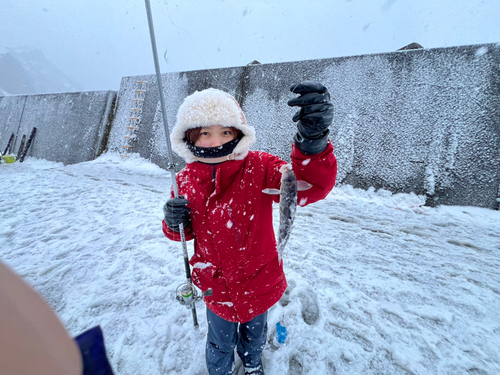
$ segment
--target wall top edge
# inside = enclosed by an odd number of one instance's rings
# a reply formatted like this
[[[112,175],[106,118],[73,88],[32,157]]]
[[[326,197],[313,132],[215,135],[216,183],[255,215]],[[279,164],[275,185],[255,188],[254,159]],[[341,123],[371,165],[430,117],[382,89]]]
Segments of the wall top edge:
[[[342,59],[367,57],[382,56],[397,54],[406,54],[427,52],[434,51],[432,52],[443,50],[441,51],[457,49],[465,51],[469,50],[478,49],[484,47],[489,47],[496,48],[500,53],[500,42],[496,43],[487,43],[466,45],[452,46],[446,47],[424,48],[405,50],[400,50],[389,52],[385,52],[366,54],[342,56],[331,57],[315,59],[301,60],[290,61],[271,63],[251,64],[240,66],[233,66],[217,68],[181,71],[165,72],[161,75],[178,74],[182,74],[186,73],[211,71],[211,72],[230,69],[240,69],[257,65],[261,66],[272,65],[284,65],[294,63],[305,63],[315,61],[333,61]],[[154,72],[149,74],[134,75],[122,77],[122,80],[135,79],[138,77],[147,77],[156,75]]]
[[[118,91],[116,90],[91,90],[87,91],[81,91],[59,92],[42,93],[32,94],[22,94],[4,95],[0,95],[0,98],[10,98],[31,97],[35,97],[39,96],[41,97],[45,96],[58,95],[82,95],[80,94],[90,95],[98,93],[116,93],[117,95]]]

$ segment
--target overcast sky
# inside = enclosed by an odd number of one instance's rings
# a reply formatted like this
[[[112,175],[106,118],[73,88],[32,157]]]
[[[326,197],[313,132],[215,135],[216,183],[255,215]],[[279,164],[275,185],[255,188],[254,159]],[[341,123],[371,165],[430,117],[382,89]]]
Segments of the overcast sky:
[[[412,42],[418,42],[426,48],[500,42],[500,0],[238,0],[151,0],[162,73],[245,65],[253,60],[268,63],[348,56],[394,51]],[[0,47],[36,47],[63,72],[77,81],[87,90],[118,89],[122,76],[154,74],[154,69],[144,0],[0,0]]]

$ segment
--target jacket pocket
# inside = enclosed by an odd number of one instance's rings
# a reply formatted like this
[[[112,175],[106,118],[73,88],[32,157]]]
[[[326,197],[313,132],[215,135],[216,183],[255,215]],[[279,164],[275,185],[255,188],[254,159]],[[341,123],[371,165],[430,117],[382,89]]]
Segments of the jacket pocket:
[[[245,276],[248,278],[259,271],[262,268],[273,260],[273,258],[276,258],[276,263],[278,254],[274,247],[268,247],[262,251],[257,253],[254,257],[246,260],[242,265],[244,269]]]
[[[279,263],[277,254],[260,258],[258,262],[256,261],[249,267],[245,271],[247,279],[245,286],[245,290],[251,294],[258,295],[263,295],[268,293],[273,290],[276,286],[284,281],[285,277],[282,266]]]
[[[215,286],[213,281],[215,274],[218,268],[210,262],[205,260],[197,254],[195,253],[189,262],[192,267],[192,279],[195,285],[199,288],[204,292],[209,289],[214,289]]]

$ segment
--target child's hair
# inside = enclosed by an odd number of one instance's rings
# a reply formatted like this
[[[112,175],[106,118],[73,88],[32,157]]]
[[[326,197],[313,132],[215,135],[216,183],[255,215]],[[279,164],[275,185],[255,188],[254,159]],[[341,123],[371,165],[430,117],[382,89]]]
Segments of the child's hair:
[[[201,133],[202,127],[198,127],[196,128],[188,129],[185,133],[185,139],[189,142],[193,144],[197,143],[196,142],[199,138]],[[243,134],[242,131],[234,127],[228,127],[236,134],[236,138],[241,138],[242,134]]]

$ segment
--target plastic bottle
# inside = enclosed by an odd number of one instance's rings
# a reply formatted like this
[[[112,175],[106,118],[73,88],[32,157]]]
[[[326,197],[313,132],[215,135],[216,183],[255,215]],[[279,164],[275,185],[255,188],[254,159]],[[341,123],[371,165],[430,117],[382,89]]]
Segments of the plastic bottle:
[[[281,325],[281,322],[277,322],[276,327],[276,341],[280,344],[284,344],[288,334],[285,326]]]

